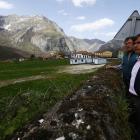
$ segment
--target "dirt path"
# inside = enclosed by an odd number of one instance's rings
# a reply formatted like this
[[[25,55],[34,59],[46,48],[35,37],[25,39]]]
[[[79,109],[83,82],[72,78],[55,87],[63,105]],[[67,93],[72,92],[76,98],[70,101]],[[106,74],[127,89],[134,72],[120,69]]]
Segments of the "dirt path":
[[[36,80],[41,79],[45,79],[46,77],[47,76],[38,75],[36,76],[34,76],[22,78],[9,80],[4,81],[0,81],[0,87],[6,86],[10,84],[14,84],[23,82],[28,81]]]
[[[95,65],[85,64],[83,65],[76,65],[66,66],[62,66],[58,68],[58,73],[68,73],[73,74],[88,73],[93,72],[96,68],[104,66],[104,64],[102,65]],[[0,81],[0,88],[4,86],[6,86],[10,84],[22,83],[20,82],[22,82],[35,80],[48,78],[50,76],[46,76],[38,75],[36,76],[27,77],[16,79],[8,80],[4,81]]]
[[[104,66],[104,64],[100,65],[93,65],[87,64],[83,64],[81,65],[73,65],[69,66],[65,67],[67,66],[63,67],[65,66],[60,67],[60,70],[59,68],[58,73],[65,73],[76,74],[85,73],[89,73],[94,72],[95,69],[100,67]]]

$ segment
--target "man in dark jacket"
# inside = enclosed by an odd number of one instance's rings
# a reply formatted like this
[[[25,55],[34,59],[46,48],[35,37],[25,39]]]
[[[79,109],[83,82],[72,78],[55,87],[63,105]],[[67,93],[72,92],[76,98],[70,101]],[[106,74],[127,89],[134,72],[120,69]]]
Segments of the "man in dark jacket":
[[[130,85],[129,89],[131,102],[133,106],[134,111],[133,116],[133,120],[135,120],[135,128],[137,132],[135,136],[135,140],[140,140],[140,34],[139,34],[135,36],[134,41],[134,45],[135,53],[137,53],[138,54],[137,61],[134,66],[131,73]]]
[[[124,55],[122,61],[120,65],[113,66],[109,65],[106,66],[107,69],[112,68],[116,69],[117,70],[123,69],[123,75],[124,83],[126,87],[126,92],[127,96],[129,92],[128,93],[129,89],[129,85],[130,81],[131,73],[133,67],[136,62],[136,60],[137,54],[134,53],[134,49],[133,42],[134,37],[127,37],[124,42],[126,47],[127,51]]]

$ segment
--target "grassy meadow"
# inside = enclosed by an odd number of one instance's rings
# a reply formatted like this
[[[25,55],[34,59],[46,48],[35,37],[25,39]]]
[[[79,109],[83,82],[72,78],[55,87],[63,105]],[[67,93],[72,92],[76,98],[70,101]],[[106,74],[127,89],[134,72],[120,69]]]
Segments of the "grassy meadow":
[[[64,99],[65,97],[73,92],[87,79],[94,75],[96,72],[92,73],[80,74],[56,73],[60,66],[67,65],[69,65],[69,60],[49,60],[45,61],[30,61],[18,62],[0,63],[0,82],[6,82],[9,80],[17,80],[20,78],[27,78],[31,76],[34,76],[41,75],[46,78],[37,79],[39,80],[26,81],[14,84],[10,84],[6,86],[1,87],[0,90],[0,136],[2,139],[6,139],[16,132],[17,129],[21,129],[26,128],[26,124],[27,124],[42,117],[43,114],[49,109],[58,101]]]

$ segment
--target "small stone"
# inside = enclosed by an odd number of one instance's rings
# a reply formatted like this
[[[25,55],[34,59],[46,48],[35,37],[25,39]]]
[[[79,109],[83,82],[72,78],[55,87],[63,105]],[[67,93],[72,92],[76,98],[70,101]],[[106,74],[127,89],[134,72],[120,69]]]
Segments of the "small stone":
[[[83,109],[82,108],[77,111],[82,111]]]
[[[63,136],[56,139],[57,140],[65,140],[65,137]]]
[[[76,112],[75,115],[76,119],[78,116],[78,114]]]
[[[89,124],[86,128],[89,130],[91,128]]]
[[[39,120],[39,122],[41,123],[45,120],[43,119]]]
[[[88,86],[88,88],[91,88],[91,86]]]

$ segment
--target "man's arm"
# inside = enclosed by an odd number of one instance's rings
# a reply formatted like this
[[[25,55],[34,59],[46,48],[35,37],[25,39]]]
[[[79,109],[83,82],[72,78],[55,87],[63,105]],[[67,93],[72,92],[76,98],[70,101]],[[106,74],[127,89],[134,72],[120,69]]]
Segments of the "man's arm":
[[[108,65],[107,64],[106,69],[112,68],[113,69],[119,70],[123,69],[123,58],[120,65],[110,66],[112,65]]]
[[[120,64],[121,65],[117,65],[113,67],[117,70],[119,70],[123,69],[123,58]]]

